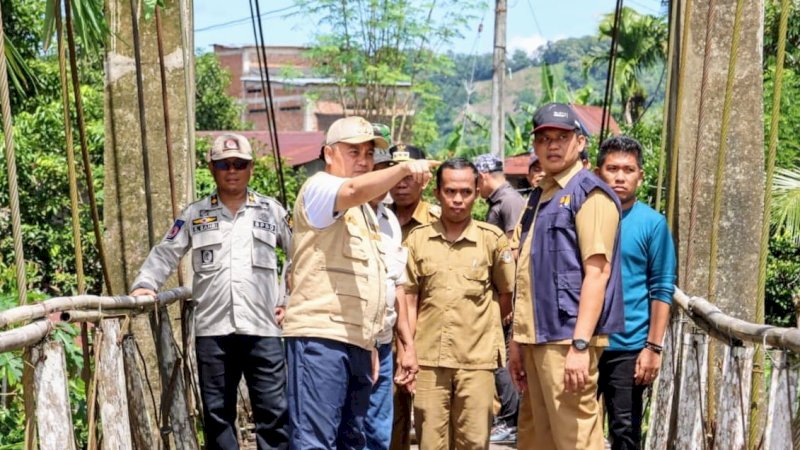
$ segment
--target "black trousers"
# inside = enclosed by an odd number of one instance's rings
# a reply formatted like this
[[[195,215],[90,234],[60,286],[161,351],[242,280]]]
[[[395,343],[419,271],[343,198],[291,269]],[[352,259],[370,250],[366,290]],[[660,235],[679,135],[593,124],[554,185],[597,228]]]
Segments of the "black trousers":
[[[519,394],[514,386],[509,372],[507,367],[502,367],[495,370],[495,385],[501,406],[499,411],[495,419],[495,424],[503,424],[516,428],[519,409]],[[511,325],[503,327],[504,336],[506,345],[506,358],[508,358],[508,347]]]
[[[288,448],[285,354],[279,337],[264,337],[247,335],[231,334],[223,336],[201,337],[196,338],[196,349],[201,395],[203,403],[206,444],[205,448],[209,450],[239,450],[236,431],[237,399],[237,388],[243,374],[248,388],[255,423],[257,446],[259,450]]]
[[[603,396],[605,409],[608,420],[608,431],[612,450],[637,450],[641,448],[641,426],[643,410],[643,396],[646,386],[635,384],[634,377],[636,362],[640,351],[611,351],[605,350],[601,356],[598,367],[599,371],[598,394]]]

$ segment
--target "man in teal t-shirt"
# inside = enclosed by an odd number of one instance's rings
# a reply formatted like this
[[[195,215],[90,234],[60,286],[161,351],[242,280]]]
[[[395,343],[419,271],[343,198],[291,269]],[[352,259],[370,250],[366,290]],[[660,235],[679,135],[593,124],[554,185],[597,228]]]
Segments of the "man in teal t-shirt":
[[[613,450],[641,449],[641,426],[644,389],[653,382],[660,369],[662,344],[669,319],[675,279],[675,252],[672,238],[665,219],[661,214],[636,199],[636,191],[643,181],[642,147],[640,143],[630,137],[620,136],[607,139],[600,145],[596,172],[618,195],[623,211],[620,236],[623,291],[625,310],[625,333],[610,335],[610,344],[602,355],[599,364],[598,395],[603,395],[609,423],[609,438]]]

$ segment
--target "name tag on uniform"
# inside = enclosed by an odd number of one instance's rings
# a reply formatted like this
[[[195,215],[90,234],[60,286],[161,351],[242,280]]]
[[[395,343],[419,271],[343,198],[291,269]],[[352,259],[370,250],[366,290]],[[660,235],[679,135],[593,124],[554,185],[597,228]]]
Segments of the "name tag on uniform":
[[[276,233],[276,225],[268,222],[260,221],[256,220],[252,222],[255,229],[263,229],[273,233]]]
[[[192,224],[192,232],[194,233],[220,229],[219,228],[219,224],[217,216],[208,216],[195,219],[193,219]]]

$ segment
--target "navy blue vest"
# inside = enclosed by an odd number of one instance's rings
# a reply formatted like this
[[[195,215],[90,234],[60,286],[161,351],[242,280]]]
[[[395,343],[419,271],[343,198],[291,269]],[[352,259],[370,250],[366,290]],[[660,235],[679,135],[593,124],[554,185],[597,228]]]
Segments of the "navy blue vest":
[[[590,192],[598,188],[614,201],[617,209],[621,214],[621,207],[617,196],[604,182],[591,172],[581,169],[570,181],[549,200],[541,204],[535,213],[543,189],[539,188],[531,193],[522,221],[522,243],[526,238],[535,217],[535,226],[530,258],[530,266],[534,297],[534,322],[537,344],[573,338],[584,272],[575,225],[575,217]],[[621,277],[619,242],[620,235],[618,227],[612,257],[610,278],[606,288],[604,305],[594,335],[617,333],[624,331],[624,308]]]

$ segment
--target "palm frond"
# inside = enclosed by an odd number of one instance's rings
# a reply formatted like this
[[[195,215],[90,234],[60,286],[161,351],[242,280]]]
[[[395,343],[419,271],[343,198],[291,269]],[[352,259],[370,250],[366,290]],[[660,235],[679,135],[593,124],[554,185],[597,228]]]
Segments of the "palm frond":
[[[800,169],[787,169],[779,168],[776,172],[772,188],[772,199],[771,218],[772,222],[775,227],[775,235],[783,236],[792,239],[796,242],[800,243]]]

